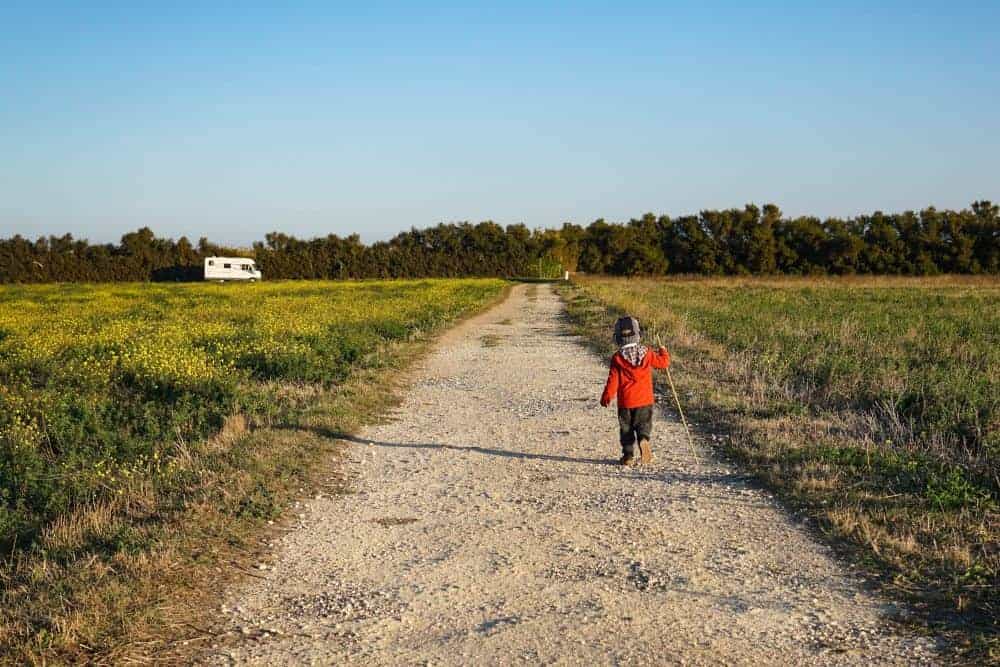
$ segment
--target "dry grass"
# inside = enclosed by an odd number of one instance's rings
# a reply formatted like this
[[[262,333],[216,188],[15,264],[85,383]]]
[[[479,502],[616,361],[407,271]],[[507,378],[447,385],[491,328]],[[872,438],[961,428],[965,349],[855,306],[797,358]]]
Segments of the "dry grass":
[[[363,387],[342,387],[340,394],[316,405],[314,415],[299,427],[247,429],[243,418],[230,419],[231,426],[195,454],[179,456],[183,483],[170,488],[156,488],[148,481],[139,481],[117,498],[60,517],[47,528],[39,544],[44,556],[17,556],[3,566],[4,608],[0,618],[0,644],[6,648],[0,659],[8,664],[170,662],[183,660],[188,653],[212,641],[211,604],[227,583],[249,571],[261,556],[260,528],[279,517],[282,508],[304,488],[322,482],[325,467],[335,462],[340,444],[311,430],[315,423],[345,431],[357,427],[361,418],[382,408],[385,400],[370,396],[360,405],[356,400],[372,393]]]
[[[582,280],[564,292],[573,319],[604,353],[610,350],[610,325],[623,311],[638,316],[652,339],[659,334],[675,355],[675,379],[685,405],[703,432],[722,437],[723,451],[741,462],[797,510],[807,512],[844,555],[868,570],[886,592],[911,602],[920,620],[953,639],[960,656],[1000,659],[997,636],[1000,593],[1000,536],[994,444],[997,396],[978,387],[999,380],[967,371],[942,380],[971,384],[928,388],[916,383],[942,381],[934,365],[921,377],[904,372],[927,353],[921,320],[932,313],[898,313],[894,322],[919,321],[869,348],[870,324],[850,317],[797,323],[800,313],[792,296],[784,307],[783,292],[810,291],[809,304],[821,304],[833,294],[842,299],[872,299],[872,288],[906,299],[906,290],[928,290],[943,313],[959,300],[1000,305],[1000,283],[995,278],[949,277],[936,278],[754,279]],[[947,416],[929,423],[903,411],[904,401],[861,399],[874,394],[873,387],[889,396],[951,390],[981,404],[988,421],[977,439],[961,441]],[[981,307],[959,311],[963,324],[941,323],[944,331],[957,331],[952,340],[933,339],[934,355],[949,354],[938,362],[992,374],[997,354],[959,333],[983,326]],[[855,341],[863,350],[856,369],[847,363],[828,376],[800,372],[828,364],[827,347],[842,350]],[[758,298],[780,303],[779,321],[740,309],[752,309]],[[902,361],[878,367],[888,357]]]

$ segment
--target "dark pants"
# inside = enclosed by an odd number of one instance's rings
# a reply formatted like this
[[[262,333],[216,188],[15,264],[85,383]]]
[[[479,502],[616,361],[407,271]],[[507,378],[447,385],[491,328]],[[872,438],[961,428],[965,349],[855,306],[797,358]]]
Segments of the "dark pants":
[[[653,409],[652,405],[635,408],[618,408],[618,415],[620,430],[620,441],[623,454],[634,455],[634,446],[637,440],[648,440],[651,436]]]

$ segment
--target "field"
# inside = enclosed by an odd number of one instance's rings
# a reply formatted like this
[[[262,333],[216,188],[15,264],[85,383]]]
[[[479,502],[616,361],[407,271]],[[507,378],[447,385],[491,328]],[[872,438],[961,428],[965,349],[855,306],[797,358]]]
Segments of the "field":
[[[572,318],[603,349],[611,349],[609,324],[618,313],[634,313],[647,328],[648,342],[660,337],[675,355],[674,377],[686,405],[703,431],[800,510],[811,516],[891,591],[917,604],[930,622],[957,621],[969,641],[986,641],[997,632],[1000,567],[998,496],[1000,489],[1000,282],[993,279],[613,279],[581,278],[566,292]]]
[[[237,547],[248,533],[241,529],[275,517],[288,494],[318,458],[323,444],[308,440],[308,429],[346,430],[390,400],[392,377],[430,334],[497,298],[505,283],[497,280],[439,280],[353,283],[307,282],[242,285],[58,285],[0,288],[0,549],[11,556],[0,568],[3,584],[0,641],[15,661],[111,654],[125,640],[137,640],[165,621],[151,611],[162,597],[160,573],[199,564],[183,561],[184,539],[200,543],[192,559],[216,565],[228,542]],[[200,581],[195,569],[177,578]],[[142,591],[135,582],[152,579]]]

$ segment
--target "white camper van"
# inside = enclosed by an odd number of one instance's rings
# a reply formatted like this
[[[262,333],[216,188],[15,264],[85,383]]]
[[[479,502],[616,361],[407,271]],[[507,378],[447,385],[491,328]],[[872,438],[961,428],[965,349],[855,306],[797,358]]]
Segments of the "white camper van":
[[[262,274],[257,268],[254,259],[235,257],[209,257],[204,259],[204,279],[221,281],[232,280],[241,280],[254,281],[262,279]]]

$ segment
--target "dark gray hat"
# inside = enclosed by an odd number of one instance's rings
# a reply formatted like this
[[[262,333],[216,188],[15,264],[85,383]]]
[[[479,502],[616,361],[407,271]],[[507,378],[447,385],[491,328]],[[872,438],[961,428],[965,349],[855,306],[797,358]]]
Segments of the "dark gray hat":
[[[639,323],[637,319],[631,316],[625,316],[618,319],[615,325],[614,341],[620,346],[639,342],[641,333]]]

